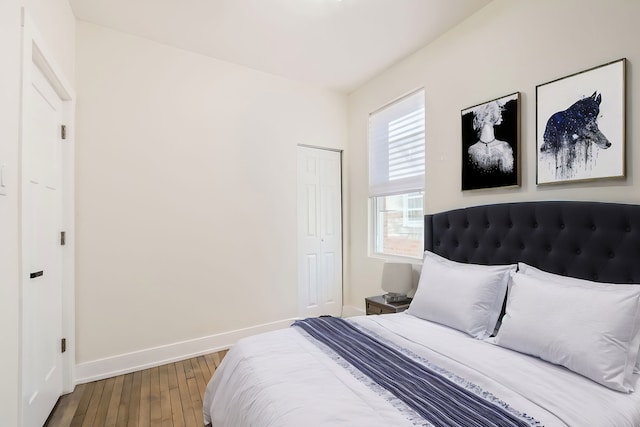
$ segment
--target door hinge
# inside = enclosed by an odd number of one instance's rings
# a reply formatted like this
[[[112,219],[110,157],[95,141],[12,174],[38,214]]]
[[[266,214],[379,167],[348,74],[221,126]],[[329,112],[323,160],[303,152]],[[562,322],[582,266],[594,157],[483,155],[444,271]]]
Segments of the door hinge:
[[[61,341],[61,353],[67,352],[66,351],[66,338],[62,338]]]
[[[61,125],[61,139],[64,140],[66,139],[67,132],[66,131],[66,125]]]
[[[61,231],[60,234],[60,245],[62,246],[66,245],[66,233],[65,231]]]

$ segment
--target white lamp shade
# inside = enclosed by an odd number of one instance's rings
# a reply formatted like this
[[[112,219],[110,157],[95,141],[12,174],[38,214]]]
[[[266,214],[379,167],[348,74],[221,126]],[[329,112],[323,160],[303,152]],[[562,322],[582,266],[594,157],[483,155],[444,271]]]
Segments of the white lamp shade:
[[[412,265],[408,263],[401,263],[385,262],[383,267],[382,282],[382,289],[389,293],[402,294],[406,294],[412,287]]]

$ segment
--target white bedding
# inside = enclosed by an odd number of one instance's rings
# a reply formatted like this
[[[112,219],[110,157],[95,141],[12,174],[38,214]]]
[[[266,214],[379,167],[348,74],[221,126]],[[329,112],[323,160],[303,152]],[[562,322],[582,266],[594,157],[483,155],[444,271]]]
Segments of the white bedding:
[[[228,353],[208,385],[203,404],[205,423],[213,422],[214,427],[283,426],[300,427],[323,426],[416,426],[404,412],[390,404],[385,395],[379,394],[334,361],[294,327],[246,338],[237,343]],[[548,427],[559,426],[640,427],[640,392],[627,394],[611,390],[559,366],[478,340],[458,331],[405,314],[354,317],[348,320],[428,360],[433,364],[462,377]],[[640,386],[640,375],[634,375],[633,384],[637,390]]]

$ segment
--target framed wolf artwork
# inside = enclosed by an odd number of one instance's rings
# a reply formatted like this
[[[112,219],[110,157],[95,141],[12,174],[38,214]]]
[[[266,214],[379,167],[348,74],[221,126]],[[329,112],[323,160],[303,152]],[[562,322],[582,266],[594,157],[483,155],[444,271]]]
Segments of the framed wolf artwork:
[[[519,107],[520,93],[516,92],[466,109],[461,111],[462,121],[462,190],[468,190],[514,186],[519,185],[519,140],[520,136],[519,125]]]
[[[561,183],[606,178],[625,177],[625,74],[626,58],[618,60],[543,84],[536,86],[537,184]]]

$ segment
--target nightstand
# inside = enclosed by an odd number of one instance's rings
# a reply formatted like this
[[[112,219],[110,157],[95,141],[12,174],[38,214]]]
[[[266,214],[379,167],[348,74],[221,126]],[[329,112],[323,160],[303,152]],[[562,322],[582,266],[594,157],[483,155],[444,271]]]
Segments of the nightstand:
[[[396,313],[404,311],[408,308],[412,298],[409,298],[408,301],[387,303],[382,295],[365,298],[366,308],[366,315],[374,315],[392,313]]]

